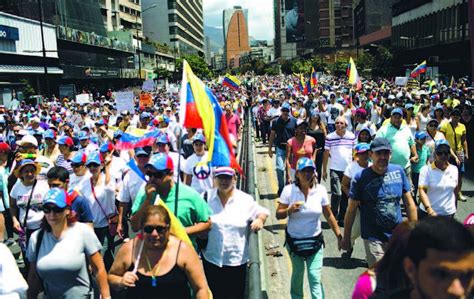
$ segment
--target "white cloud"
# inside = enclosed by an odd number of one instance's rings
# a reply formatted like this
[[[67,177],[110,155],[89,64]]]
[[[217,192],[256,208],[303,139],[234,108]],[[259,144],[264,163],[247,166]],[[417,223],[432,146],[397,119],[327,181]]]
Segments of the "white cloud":
[[[248,9],[249,35],[257,39],[270,40],[274,39],[273,13],[273,0],[203,0],[204,22],[207,25],[222,28],[222,18],[223,10],[237,5],[242,6],[243,9]]]

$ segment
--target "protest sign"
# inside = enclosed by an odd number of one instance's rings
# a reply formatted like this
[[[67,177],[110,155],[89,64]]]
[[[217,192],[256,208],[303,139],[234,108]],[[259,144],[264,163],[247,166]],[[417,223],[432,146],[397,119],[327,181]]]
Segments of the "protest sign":
[[[145,81],[144,81],[142,86],[142,90],[147,91],[153,91],[154,89],[154,81],[152,80],[147,80]]]
[[[396,77],[395,80],[395,85],[400,86],[406,86],[406,85],[408,81],[408,77]]]
[[[80,95],[76,95],[76,102],[82,105],[90,102],[90,95],[88,94],[78,94]]]
[[[142,93],[141,95],[140,93],[140,104],[138,105],[145,107],[152,107],[153,105],[153,100],[151,94],[146,93]]]
[[[116,107],[118,112],[125,111],[133,112],[135,110],[134,103],[134,95],[132,91],[129,91],[125,92],[117,92],[115,93],[115,97]]]

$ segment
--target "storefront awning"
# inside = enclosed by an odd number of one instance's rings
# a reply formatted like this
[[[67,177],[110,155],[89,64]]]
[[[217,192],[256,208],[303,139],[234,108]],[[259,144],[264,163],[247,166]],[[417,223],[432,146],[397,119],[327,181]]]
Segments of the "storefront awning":
[[[38,66],[31,66],[11,65],[0,65],[0,73],[10,73],[31,74],[44,74],[44,67]],[[47,67],[47,70],[48,74],[57,75],[61,75],[63,74],[63,70],[57,67]]]

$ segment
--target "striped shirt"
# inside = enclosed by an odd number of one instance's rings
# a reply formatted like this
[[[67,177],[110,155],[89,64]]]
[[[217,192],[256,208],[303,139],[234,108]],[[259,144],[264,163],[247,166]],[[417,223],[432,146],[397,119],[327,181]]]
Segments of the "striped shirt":
[[[65,168],[69,173],[70,174],[74,173],[73,172],[73,171],[70,160],[65,160],[63,154],[60,154],[57,159],[56,162],[56,166],[60,166]]]
[[[325,150],[328,150],[330,155],[329,169],[339,171],[344,171],[348,165],[352,160],[352,152],[353,148],[356,143],[356,139],[355,134],[351,132],[346,130],[345,134],[341,138],[335,131],[327,135],[325,143]]]

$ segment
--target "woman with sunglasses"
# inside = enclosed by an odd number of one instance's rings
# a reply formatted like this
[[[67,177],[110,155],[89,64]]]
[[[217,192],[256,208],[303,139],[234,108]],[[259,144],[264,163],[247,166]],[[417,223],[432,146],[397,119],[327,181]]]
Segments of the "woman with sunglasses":
[[[115,185],[110,175],[110,159],[103,161],[102,156],[97,151],[88,155],[87,159],[86,166],[91,174],[91,177],[77,191],[87,198],[93,215],[93,219],[94,230],[102,246],[107,239],[107,247],[104,253],[104,259],[107,270],[109,269],[113,261],[114,243],[114,236],[117,229],[108,223],[113,216],[118,214],[115,204]]]
[[[101,246],[99,241],[90,228],[85,224],[76,222],[72,215],[65,190],[60,188],[54,188],[46,192],[43,202],[44,219],[42,221],[42,228],[32,236],[28,249],[28,259],[31,263],[28,279],[28,298],[37,298],[42,289],[46,298],[86,298],[90,295],[94,298],[91,282],[91,276],[88,269],[90,264],[94,270],[102,298],[110,298],[110,293],[105,268],[100,252]]]
[[[323,261],[323,254],[324,242],[322,234],[321,221],[321,216],[323,213],[328,223],[337,237],[339,251],[341,247],[342,237],[340,229],[332,212],[326,189],[323,185],[317,184],[317,181],[314,162],[305,156],[297,161],[295,183],[287,186],[283,189],[276,212],[276,219],[284,219],[288,218],[286,233],[286,242],[292,265],[291,288],[291,298],[303,298],[304,293],[303,291],[304,269],[306,264],[311,295],[312,298],[324,298],[321,276]]]
[[[435,155],[434,156],[435,148],[435,143],[436,141],[445,139],[445,137],[443,133],[438,130],[439,122],[435,119],[430,119],[427,124],[426,129],[426,133],[428,134],[425,145],[430,149],[430,154],[429,161],[430,163],[434,161]]]
[[[197,299],[209,298],[208,285],[199,258],[193,248],[170,234],[170,216],[163,206],[146,206],[140,225],[140,233],[133,240],[126,243],[121,247],[109,272],[108,279],[112,288],[119,290],[125,289],[125,298],[178,298],[182,299],[191,298],[189,284],[192,288]]]
[[[456,212],[457,208],[456,202],[459,189],[458,174],[458,168],[448,162],[451,154],[451,149],[447,140],[443,139],[436,142],[435,153],[435,159],[433,163],[429,165],[425,165],[420,172],[418,188],[421,204],[418,209],[418,218],[421,219],[430,216],[444,216],[453,217]]]

